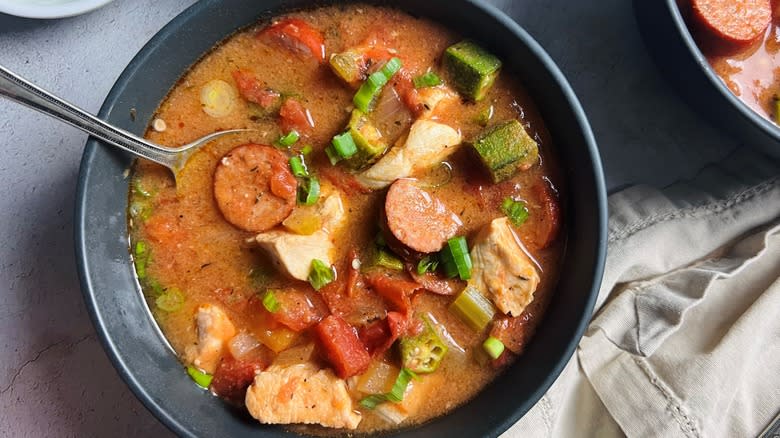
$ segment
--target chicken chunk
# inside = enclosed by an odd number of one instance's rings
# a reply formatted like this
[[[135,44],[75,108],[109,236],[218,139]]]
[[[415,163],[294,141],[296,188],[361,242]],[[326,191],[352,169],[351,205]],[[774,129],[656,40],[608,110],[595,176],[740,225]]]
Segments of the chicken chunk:
[[[462,140],[460,133],[448,125],[424,119],[419,119],[413,123],[403,146],[395,146],[372,167],[357,175],[357,180],[366,187],[373,189],[380,189],[386,187],[397,179],[412,176],[418,172],[428,169],[440,163],[450,155],[456,151]]]
[[[419,119],[429,119],[434,116],[434,113],[443,110],[450,104],[458,101],[458,94],[446,86],[440,86],[438,87],[429,87],[418,90],[418,95],[423,105],[423,110],[419,115]]]
[[[198,336],[196,344],[188,346],[185,350],[185,361],[208,373],[213,374],[218,365],[227,342],[237,334],[235,327],[225,312],[218,306],[210,304],[204,304],[197,309],[195,319]]]
[[[473,264],[472,277],[468,284],[476,288],[486,296],[490,298],[501,312],[518,317],[533,299],[533,295],[539,283],[540,279],[534,262],[527,253],[511,227],[506,216],[494,220],[482,229],[477,236],[470,254]]]
[[[326,427],[356,429],[362,418],[360,413],[355,411],[352,399],[348,393],[345,382],[334,375],[332,371],[326,369],[320,370],[312,364],[306,363],[286,367],[272,366],[256,375],[254,382],[247,390],[245,402],[249,413],[260,422],[270,424],[289,424],[294,423],[319,424]]]
[[[319,211],[322,225],[321,229],[309,235],[302,235],[280,230],[275,230],[259,234],[250,240],[256,243],[269,254],[280,271],[295,279],[306,281],[310,271],[312,260],[318,259],[329,265],[331,264],[331,255],[334,250],[333,235],[344,223],[346,219],[342,200],[338,192],[334,191],[320,203]]]

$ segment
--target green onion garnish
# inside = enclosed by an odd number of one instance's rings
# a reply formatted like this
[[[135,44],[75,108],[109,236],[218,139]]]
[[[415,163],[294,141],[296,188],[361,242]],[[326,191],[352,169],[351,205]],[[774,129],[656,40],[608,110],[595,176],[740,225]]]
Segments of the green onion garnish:
[[[289,164],[292,172],[294,176],[299,177],[305,177],[309,175],[309,173],[305,164],[302,156],[296,155],[289,158]]]
[[[213,378],[213,376],[200,370],[192,365],[187,366],[187,373],[197,385],[205,389],[208,388]]]
[[[375,99],[379,94],[382,88],[401,67],[401,61],[397,58],[391,58],[380,70],[369,75],[368,79],[363,83],[358,91],[353,98],[353,105],[364,113],[369,113]]]
[[[184,300],[184,296],[181,291],[175,288],[168,288],[163,294],[158,297],[155,301],[156,306],[160,309],[167,312],[174,312],[178,310],[183,306]]]
[[[404,268],[403,263],[399,258],[389,252],[382,249],[378,249],[375,254],[373,263],[375,266],[379,266],[398,271],[403,271]]]
[[[314,289],[317,290],[330,283],[336,278],[331,267],[327,265],[319,259],[313,259],[311,265],[311,269],[308,278],[308,280]]]
[[[297,202],[301,205],[314,205],[318,200],[320,192],[320,184],[318,179],[314,177],[307,177],[298,185],[297,196]]]
[[[272,313],[276,313],[280,308],[280,304],[277,300],[275,294],[273,290],[268,290],[263,297],[262,301],[263,305],[268,311]]]
[[[482,331],[492,319],[496,312],[492,302],[483,295],[475,288],[471,286],[467,286],[458,296],[449,307],[450,311],[456,315],[474,330],[478,332]]]
[[[134,248],[134,259],[135,263],[136,273],[139,279],[144,279],[146,276],[146,267],[149,259],[150,253],[147,247],[145,242],[141,241],[137,241]]]
[[[330,145],[325,148],[325,152],[331,164],[334,165],[341,161],[342,159],[338,154],[335,149],[332,145]]]
[[[142,186],[139,178],[135,178],[133,181],[133,191],[138,195],[145,198],[148,198],[152,196],[152,194]]]
[[[435,255],[427,255],[421,259],[418,263],[416,269],[418,274],[421,275],[425,274],[427,272],[434,272],[437,268],[439,264],[439,261]]]
[[[300,137],[300,134],[296,130],[292,130],[286,134],[282,136],[276,141],[276,145],[284,147],[289,147],[298,141]]]
[[[402,368],[399,373],[393,386],[390,392],[382,394],[376,394],[368,396],[360,400],[359,404],[364,408],[373,410],[378,405],[387,401],[390,401],[396,403],[403,401],[404,394],[411,379],[416,377],[414,373],[409,370]]]
[[[412,80],[416,89],[437,86],[442,84],[441,78],[432,71],[430,71],[422,75],[416,77]]]
[[[483,348],[492,359],[496,359],[501,356],[505,348],[504,344],[498,339],[490,335],[482,344]]]
[[[468,246],[465,237],[461,236],[449,239],[446,246],[440,251],[440,258],[446,275],[451,278],[458,276],[461,280],[468,280],[471,276],[472,262],[468,250]]]
[[[503,200],[501,207],[502,212],[506,215],[515,226],[521,226],[528,218],[529,212],[524,201],[516,201],[509,197],[508,197]]]
[[[348,131],[336,136],[332,139],[332,143],[333,149],[337,154],[340,158],[344,159],[349,158],[357,153],[357,147],[351,134],[349,131]]]
[[[303,147],[300,152],[303,156],[307,155],[312,152],[313,148],[312,149],[312,145],[308,144],[304,146]]]

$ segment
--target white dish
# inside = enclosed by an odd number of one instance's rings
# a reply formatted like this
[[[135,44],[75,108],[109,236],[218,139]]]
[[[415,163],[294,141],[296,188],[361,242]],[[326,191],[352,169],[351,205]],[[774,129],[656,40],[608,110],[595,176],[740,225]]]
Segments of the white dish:
[[[29,18],[59,18],[73,16],[88,12],[103,6],[113,0],[0,0],[0,12],[17,16]]]

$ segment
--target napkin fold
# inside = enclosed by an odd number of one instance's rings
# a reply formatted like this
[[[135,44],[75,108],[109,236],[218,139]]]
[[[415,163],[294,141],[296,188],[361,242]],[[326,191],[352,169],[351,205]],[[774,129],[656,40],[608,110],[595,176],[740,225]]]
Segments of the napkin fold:
[[[550,390],[518,423],[505,433],[505,437],[548,436],[675,436],[696,437],[757,436],[780,412],[780,204],[780,164],[743,147],[722,162],[705,169],[693,179],[660,190],[649,186],[634,186],[609,196],[608,249],[605,273],[594,316],[576,352]]]

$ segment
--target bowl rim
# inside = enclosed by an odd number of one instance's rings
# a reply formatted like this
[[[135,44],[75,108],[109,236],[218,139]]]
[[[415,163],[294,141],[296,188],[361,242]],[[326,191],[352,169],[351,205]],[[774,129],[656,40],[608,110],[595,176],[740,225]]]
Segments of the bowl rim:
[[[780,126],[779,126],[750,107],[730,90],[711,65],[704,54],[699,47],[689,29],[676,0],[665,0],[665,5],[669,9],[669,13],[678,32],[681,36],[684,44],[711,84],[739,113],[744,118],[751,122],[767,135],[780,143]]]
[[[530,398],[538,401],[558,377],[571,358],[590,320],[602,280],[606,255],[607,233],[607,195],[603,169],[595,138],[583,108],[566,78],[545,50],[516,22],[497,8],[478,0],[461,0],[466,4],[481,10],[524,42],[552,77],[569,106],[586,147],[585,153],[591,160],[596,201],[592,211],[595,215],[596,243],[593,253],[592,283],[588,289],[583,311],[578,317],[575,324],[575,335],[565,343],[565,352],[538,386]],[[96,139],[88,138],[82,157],[77,186],[74,231],[77,268],[86,308],[105,351],[118,373],[134,394],[151,413],[177,435],[190,436],[192,431],[177,420],[152,397],[146,391],[137,378],[136,373],[122,359],[119,347],[106,328],[106,324],[97,305],[92,285],[86,244],[87,226],[86,194],[90,161],[102,145]],[[152,50],[177,31],[181,26],[209,5],[213,1],[200,1],[192,5],[171,20],[144,45],[128,64],[108,93],[98,114],[101,119],[109,115],[132,76],[147,62]],[[489,432],[495,437],[508,429],[522,417],[533,404],[529,404],[527,410],[515,409],[513,414],[493,424]],[[311,5],[318,6],[316,0]]]
[[[38,19],[50,19],[70,17],[86,13],[99,8],[113,1],[114,0],[73,0],[65,3],[49,5],[37,4],[31,4],[28,2],[20,2],[12,0],[0,0],[0,13],[8,14],[20,17]]]

